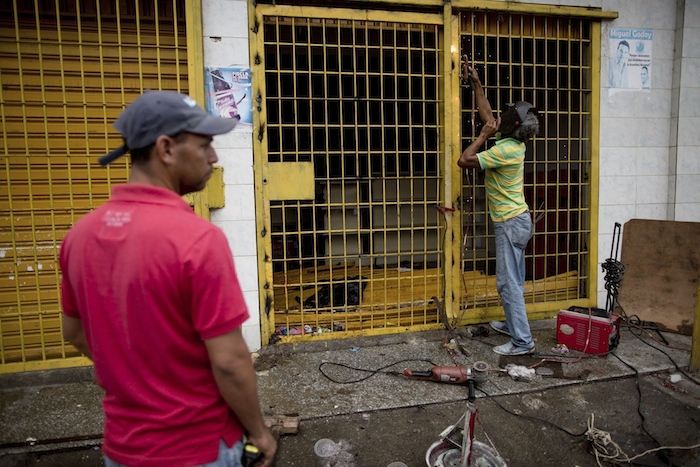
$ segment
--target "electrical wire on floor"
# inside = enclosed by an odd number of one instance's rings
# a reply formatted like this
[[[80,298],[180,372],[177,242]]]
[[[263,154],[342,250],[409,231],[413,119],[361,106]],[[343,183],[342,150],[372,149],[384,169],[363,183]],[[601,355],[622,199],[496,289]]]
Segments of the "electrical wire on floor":
[[[488,393],[481,388],[478,387],[475,389],[482,393],[488,398],[492,401],[504,411],[514,416],[538,422],[546,424],[551,426],[558,430],[563,432],[568,435],[575,438],[580,438],[586,434],[586,430],[580,433],[575,433],[568,430],[548,420],[528,415],[519,414],[510,410],[504,406],[492,395]]]
[[[611,354],[635,373],[635,383],[638,395],[637,412],[641,420],[641,427],[643,432],[653,441],[658,445],[656,446],[661,446],[661,444],[647,429],[645,425],[646,418],[643,413],[641,409],[642,399],[642,393],[640,383],[640,375],[637,369],[633,366],[624,360],[618,355],[615,353]]]
[[[630,457],[612,438],[609,432],[599,429],[594,426],[595,414],[591,414],[588,420],[587,425],[586,437],[592,444],[598,467],[603,467],[601,460],[606,462],[625,463],[633,463],[634,461],[652,453],[670,449],[681,450],[688,450],[700,448],[700,443],[689,446],[661,446],[647,450],[643,452]]]
[[[594,426],[594,415],[592,412],[587,423],[587,429],[580,433],[572,432],[548,420],[537,417],[517,413],[510,410],[503,405],[492,395],[478,387],[476,389],[486,396],[504,411],[514,416],[548,425],[574,438],[581,438],[585,437],[591,444],[598,467],[603,467],[601,460],[611,463],[627,463],[631,464],[644,465],[634,461],[650,454],[657,452],[661,453],[667,450],[688,450],[700,448],[700,443],[689,446],[662,446],[654,437],[647,433],[653,440],[657,443],[658,447],[650,449],[638,454],[631,456],[625,453],[619,445],[613,441],[610,433],[600,429]],[[665,454],[662,454],[664,462],[671,467],[673,465]]]
[[[674,359],[666,352],[662,349],[652,344],[641,337],[641,334],[646,331],[642,325],[641,321],[637,315],[628,316],[622,306],[617,302],[621,317],[623,321],[629,329],[631,334],[633,335],[643,343],[665,355],[674,366],[676,370],[685,376],[690,381],[697,385],[700,385],[700,381],[699,381],[680,367]],[[680,349],[667,345],[667,347],[677,349],[677,350],[688,351],[687,349]],[[639,333],[633,331],[638,329]],[[652,339],[651,334],[647,332]]]
[[[402,372],[396,371],[385,371],[386,369],[401,363],[408,362],[421,362],[428,363],[432,366],[438,366],[430,360],[424,359],[402,359],[376,369],[368,369],[356,367],[341,363],[333,362],[323,362],[319,364],[318,369],[323,376],[332,382],[339,384],[351,384],[364,381],[380,373],[397,376],[402,376]],[[323,367],[329,365],[339,367],[355,371],[369,373],[369,375],[357,379],[344,381],[338,380],[329,375],[324,371]]]
[[[635,380],[638,397],[637,411],[640,417],[642,430],[651,440],[657,444],[657,448],[648,451],[650,452],[657,452],[660,459],[666,463],[669,466],[673,467],[674,465],[669,458],[667,451],[670,449],[692,449],[700,447],[700,444],[684,447],[675,447],[663,446],[647,429],[645,425],[646,418],[645,417],[641,410],[642,398],[642,393],[640,383],[640,374],[636,368],[624,360],[618,355],[615,353],[611,354],[635,373]]]

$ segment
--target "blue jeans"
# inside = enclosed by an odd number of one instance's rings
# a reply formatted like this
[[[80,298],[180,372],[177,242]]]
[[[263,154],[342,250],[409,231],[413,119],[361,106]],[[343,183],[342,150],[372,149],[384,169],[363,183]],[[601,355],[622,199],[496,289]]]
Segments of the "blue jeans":
[[[243,449],[243,441],[237,441],[230,449],[222,439],[219,445],[219,454],[217,459],[213,462],[201,465],[200,467],[240,467],[242,466],[241,462]],[[104,455],[104,461],[105,467],[125,467],[125,466],[114,461]]]
[[[522,347],[530,348],[534,346],[530,328],[526,313],[524,295],[525,267],[525,249],[532,235],[532,221],[529,211],[502,222],[494,222],[496,246],[496,263],[497,289],[504,307],[506,322],[513,344]]]

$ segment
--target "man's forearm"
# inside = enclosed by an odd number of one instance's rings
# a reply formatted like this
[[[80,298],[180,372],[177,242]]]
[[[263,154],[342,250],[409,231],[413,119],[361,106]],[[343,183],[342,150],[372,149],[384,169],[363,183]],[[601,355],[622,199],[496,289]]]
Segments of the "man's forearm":
[[[485,95],[483,87],[479,80],[472,80],[472,81],[476,103],[478,108],[480,117],[484,123],[490,120],[494,119],[493,112],[489,102]]]
[[[220,369],[214,369],[214,375],[221,394],[224,399],[235,414],[248,433],[255,436],[263,432],[266,428],[258,400],[256,380],[255,372],[251,364],[247,369],[245,365],[241,365],[232,371],[227,371]]]
[[[479,160],[476,154],[477,154],[479,150],[486,142],[487,138],[480,134],[463,152],[460,157],[457,163],[459,167],[467,169],[468,168],[480,168]]]
[[[212,365],[213,374],[221,396],[235,414],[247,433],[248,440],[257,446],[263,454],[263,459],[258,464],[265,467],[271,467],[278,444],[265,424],[258,400],[256,378],[255,372],[248,349],[239,327],[231,332],[205,341]]]

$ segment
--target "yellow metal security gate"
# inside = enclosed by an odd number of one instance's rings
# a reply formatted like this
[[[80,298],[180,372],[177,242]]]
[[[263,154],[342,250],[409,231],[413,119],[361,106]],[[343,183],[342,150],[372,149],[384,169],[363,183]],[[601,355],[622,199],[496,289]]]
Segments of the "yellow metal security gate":
[[[188,23],[194,40],[201,42],[198,5],[194,1],[82,0],[40,0],[32,1],[5,1],[0,4],[0,118],[2,124],[0,172],[0,372],[7,372],[75,365],[86,363],[74,348],[63,341],[60,322],[58,248],[66,231],[78,218],[108,198],[111,184],[124,181],[127,175],[126,161],[117,162],[106,169],[95,163],[98,156],[121,143],[111,124],[124,106],[145,89],[188,91],[188,66],[202,73],[200,53],[188,61]]]
[[[266,217],[260,220],[262,257],[270,259],[263,266],[272,279],[261,285],[266,292],[266,311],[274,310],[274,339],[290,336],[347,333],[433,325],[439,322],[435,303],[443,293],[442,242],[445,232],[439,209],[443,205],[441,131],[442,33],[439,15],[344,11],[340,20],[337,12],[299,8],[269,8],[257,7],[259,27],[253,59],[260,98],[258,139],[261,195]]]
[[[503,110],[507,104],[523,100],[533,103],[539,110],[540,135],[526,144],[525,181],[525,197],[533,214],[534,234],[526,252],[526,272],[525,295],[529,317],[541,316],[571,305],[588,306],[595,300],[597,256],[597,216],[594,208],[597,204],[597,119],[593,117],[598,100],[598,76],[599,24],[583,18],[555,17],[538,15],[459,12],[460,48],[475,65],[485,85],[485,91],[494,110]],[[500,312],[495,273],[495,237],[488,217],[483,171],[469,170],[464,172],[460,196],[462,207],[462,263],[463,279],[462,310],[479,310],[471,315],[490,316]],[[465,87],[461,97],[462,147],[466,147],[479,134],[482,125],[471,90]]]
[[[254,139],[258,240],[263,343],[434,328],[447,324],[481,322],[502,315],[495,284],[495,250],[486,207],[482,173],[460,171],[455,163],[461,151],[481,129],[470,90],[459,85],[460,56],[467,53],[480,71],[495,110],[512,101],[529,100],[541,110],[543,133],[528,146],[526,199],[534,211],[536,232],[527,253],[526,299],[531,317],[550,316],[562,306],[595,304],[596,277],[597,125],[600,20],[616,14],[589,9],[468,0],[451,2],[411,0],[397,2],[416,12],[339,9],[250,3],[251,54],[256,99]]]

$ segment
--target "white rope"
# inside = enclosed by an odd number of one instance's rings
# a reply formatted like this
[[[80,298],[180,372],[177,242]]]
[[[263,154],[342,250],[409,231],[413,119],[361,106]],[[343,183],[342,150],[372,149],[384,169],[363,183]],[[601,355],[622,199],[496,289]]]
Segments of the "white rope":
[[[689,446],[662,446],[648,450],[636,455],[630,457],[618,444],[613,441],[609,432],[599,429],[594,426],[594,414],[592,413],[587,422],[587,428],[586,437],[592,444],[597,463],[599,467],[603,467],[601,460],[612,462],[626,463],[630,463],[635,460],[657,451],[675,449],[687,449],[685,450],[700,448],[700,443]]]

